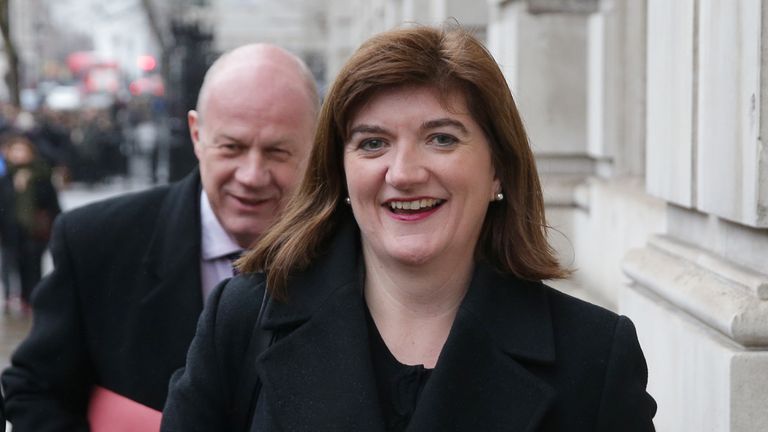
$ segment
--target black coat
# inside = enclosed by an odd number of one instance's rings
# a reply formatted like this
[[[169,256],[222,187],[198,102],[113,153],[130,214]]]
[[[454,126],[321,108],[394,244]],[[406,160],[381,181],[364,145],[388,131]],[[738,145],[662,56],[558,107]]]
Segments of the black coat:
[[[291,280],[288,303],[267,302],[257,323],[264,287],[263,277],[242,275],[218,287],[202,315],[188,356],[186,369],[174,375],[163,419],[162,431],[384,431],[370,354],[359,263],[360,252],[357,228],[343,227],[331,244],[330,251],[315,261],[314,265]],[[529,282],[498,273],[479,263],[435,368],[422,393],[408,431],[651,431],[656,404],[646,392],[647,368],[631,320],[556,291],[539,282]],[[264,351],[258,346],[259,334],[272,334],[274,342]]]
[[[33,326],[30,334],[14,353],[11,366],[3,373],[2,381],[6,396],[6,412],[15,432],[86,431],[86,409],[92,386],[99,385],[155,409],[162,409],[167,393],[167,383],[172,372],[182,366],[203,304],[200,277],[199,173],[195,172],[177,184],[108,200],[76,209],[59,217],[55,224],[51,244],[55,270],[39,284],[33,297]]]

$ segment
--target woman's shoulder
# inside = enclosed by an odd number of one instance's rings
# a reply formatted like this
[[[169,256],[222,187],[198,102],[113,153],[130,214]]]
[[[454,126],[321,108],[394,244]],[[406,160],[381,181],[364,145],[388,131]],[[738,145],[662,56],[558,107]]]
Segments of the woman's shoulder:
[[[202,325],[207,327],[212,343],[217,347],[216,351],[232,362],[225,368],[235,370],[244,359],[254,337],[265,332],[257,327],[258,319],[265,293],[265,277],[259,273],[243,274],[224,281],[211,293],[203,313]]]
[[[546,291],[550,306],[551,318],[555,335],[563,344],[579,343],[585,350],[589,347],[597,349],[605,349],[617,343],[624,343],[637,344],[637,338],[634,325],[629,318],[606,308],[575,297],[545,284],[541,284],[541,289]]]
[[[216,310],[217,322],[221,325],[234,324],[241,325],[246,322],[255,324],[259,314],[266,291],[266,279],[263,273],[248,273],[236,276],[221,283],[211,295],[210,301]]]
[[[571,290],[565,290],[543,283],[539,283],[539,288],[545,291],[552,309],[562,314],[574,314],[583,318],[599,320],[615,321],[619,316],[617,313],[603,306],[591,302],[585,299],[577,297],[569,292]]]

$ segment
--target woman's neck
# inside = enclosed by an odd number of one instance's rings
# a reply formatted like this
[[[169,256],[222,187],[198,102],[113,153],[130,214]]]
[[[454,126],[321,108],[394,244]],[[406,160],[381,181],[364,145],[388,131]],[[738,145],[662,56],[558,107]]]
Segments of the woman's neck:
[[[429,368],[434,367],[449,333],[460,304],[468,288],[473,268],[473,261],[469,259],[457,266],[454,262],[450,267],[440,263],[430,263],[416,267],[403,265],[393,262],[383,262],[370,253],[365,253],[366,272],[365,289],[365,299],[375,323],[383,339],[391,352],[402,364],[423,364]]]

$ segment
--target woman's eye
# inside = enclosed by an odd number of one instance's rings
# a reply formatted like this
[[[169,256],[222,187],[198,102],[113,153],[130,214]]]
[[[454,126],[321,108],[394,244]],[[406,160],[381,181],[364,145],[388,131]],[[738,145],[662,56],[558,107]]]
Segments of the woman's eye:
[[[437,134],[432,136],[430,141],[437,145],[442,147],[449,146],[457,143],[458,139],[451,135],[445,134]]]
[[[379,139],[366,139],[360,143],[359,148],[366,151],[377,151],[383,148],[385,144],[383,140]]]

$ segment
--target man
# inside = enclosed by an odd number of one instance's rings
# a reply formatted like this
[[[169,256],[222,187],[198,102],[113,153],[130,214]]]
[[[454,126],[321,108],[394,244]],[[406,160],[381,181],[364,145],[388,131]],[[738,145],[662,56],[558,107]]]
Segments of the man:
[[[307,68],[298,58],[275,46],[259,44],[239,48],[219,58],[207,73],[199,95],[197,109],[187,115],[199,169],[177,184],[90,205],[67,213],[56,221],[51,247],[56,269],[40,283],[33,301],[34,324],[31,333],[14,354],[11,367],[4,372],[2,380],[6,396],[6,414],[16,432],[36,431],[88,431],[88,421],[102,425],[118,424],[148,415],[153,426],[159,425],[159,413],[165,401],[169,376],[182,365],[206,296],[220,280],[233,274],[228,256],[250,246],[270,224],[300,180],[310,148],[318,106],[317,90]],[[126,419],[115,417],[116,407],[129,408]]]

